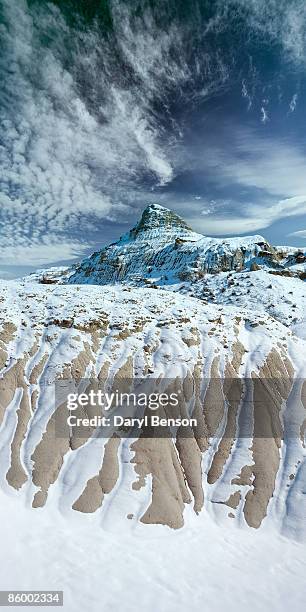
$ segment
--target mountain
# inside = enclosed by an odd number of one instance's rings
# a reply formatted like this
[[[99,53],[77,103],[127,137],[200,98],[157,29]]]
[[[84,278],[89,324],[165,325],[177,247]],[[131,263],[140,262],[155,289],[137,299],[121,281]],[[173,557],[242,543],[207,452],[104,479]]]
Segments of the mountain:
[[[193,232],[179,216],[157,205],[148,206],[136,226],[122,238],[72,268],[44,270],[19,281],[0,282],[0,377],[1,475],[6,487],[36,509],[57,505],[66,515],[102,513],[103,522],[115,525],[162,524],[175,529],[191,525],[202,516],[208,516],[220,526],[232,522],[242,528],[274,528],[293,538],[306,538],[306,510],[302,501],[305,489],[306,373],[306,286],[303,279],[304,252],[270,245],[261,236],[215,240]],[[179,394],[177,417],[196,416],[196,423],[167,430],[167,436],[145,435],[135,428],[128,438],[120,426],[110,432],[89,423],[82,435],[65,425],[67,410],[63,389],[73,381],[86,391],[100,385],[105,389],[130,389],[132,384],[141,389],[143,384]],[[92,417],[91,408],[78,408],[76,415],[87,418]],[[157,409],[163,418],[171,414],[159,404]],[[137,408],[137,417],[145,415],[145,408]]]
[[[140,285],[152,284],[157,286],[180,289],[183,283],[194,283],[202,280],[205,275],[233,271],[266,269],[277,274],[296,275],[303,274],[306,269],[306,255],[297,250],[289,255],[288,251],[274,248],[261,236],[223,239],[210,238],[194,232],[180,217],[171,211],[153,203],[145,209],[140,220],[135,227],[116,242],[100,250],[84,260],[72,270],[67,282],[77,284],[110,284],[119,282]]]

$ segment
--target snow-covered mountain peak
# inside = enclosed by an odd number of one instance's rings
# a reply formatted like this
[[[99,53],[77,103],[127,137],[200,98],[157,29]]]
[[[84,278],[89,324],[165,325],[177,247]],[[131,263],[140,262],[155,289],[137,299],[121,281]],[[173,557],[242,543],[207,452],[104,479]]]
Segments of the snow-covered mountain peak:
[[[243,269],[250,266],[255,259],[261,257],[260,264],[268,258],[277,265],[276,254],[273,249],[262,236],[241,237],[224,239],[207,237],[193,231],[185,221],[173,211],[156,204],[150,204],[143,212],[137,224],[117,242],[105,247],[84,260],[72,270],[72,274],[66,277],[68,283],[87,284],[110,284],[116,282],[138,284],[154,283],[159,286],[172,284],[176,285],[186,281],[195,281],[207,274]]]
[[[142,234],[156,230],[163,231],[173,231],[177,233],[194,233],[188,225],[181,217],[174,212],[157,204],[150,204],[144,210],[140,219],[134,228],[131,230],[130,235],[136,237]]]
[[[126,233],[117,241],[104,247],[71,268],[42,270],[31,276],[28,280],[49,284],[90,284],[107,285],[120,283],[135,286],[149,286],[190,293],[197,297],[209,299],[211,292],[215,295],[212,284],[218,292],[220,279],[222,292],[228,293],[223,286],[223,275],[237,274],[262,270],[271,275],[306,279],[306,253],[301,249],[271,246],[262,235],[222,238],[210,237],[194,232],[182,218],[171,210],[156,204],[150,204],[144,210],[140,219],[132,229]]]

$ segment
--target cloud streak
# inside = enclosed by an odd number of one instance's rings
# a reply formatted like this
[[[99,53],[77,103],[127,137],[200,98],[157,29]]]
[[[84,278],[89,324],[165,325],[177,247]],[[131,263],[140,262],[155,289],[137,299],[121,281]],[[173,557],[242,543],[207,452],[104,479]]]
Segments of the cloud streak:
[[[213,235],[217,236],[224,235],[233,235],[251,233],[267,228],[273,223],[278,220],[293,217],[297,217],[306,213],[306,195],[303,197],[298,197],[285,199],[269,205],[263,206],[255,205],[250,202],[246,208],[246,212],[241,214],[223,215],[217,214],[194,219],[193,222],[200,231],[209,235]],[[292,236],[305,235],[305,233],[297,231],[290,234]]]

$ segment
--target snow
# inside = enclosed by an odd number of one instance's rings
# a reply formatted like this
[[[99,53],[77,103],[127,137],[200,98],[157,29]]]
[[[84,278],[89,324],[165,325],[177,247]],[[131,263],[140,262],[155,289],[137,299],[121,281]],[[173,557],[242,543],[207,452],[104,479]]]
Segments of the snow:
[[[234,523],[220,529],[207,514],[200,517],[182,532],[174,532],[163,526],[146,526],[127,521],[123,529],[105,527],[99,514],[92,516],[78,514],[70,521],[57,510],[43,509],[34,512],[17,503],[15,497],[0,494],[0,513],[1,537],[0,561],[1,565],[0,589],[37,590],[64,590],[64,612],[75,612],[107,610],[133,612],[138,608],[150,612],[157,609],[161,612],[201,611],[218,612],[225,609],[229,612],[250,609],[254,612],[287,612],[289,604],[291,612],[299,612],[304,609],[306,596],[305,575],[306,565],[305,544],[290,540],[278,534],[269,527],[258,532],[238,530]]]
[[[209,275],[203,280],[185,287],[185,291],[189,294],[206,300],[208,296],[215,303],[225,305],[233,305],[247,309],[257,315],[268,314],[272,318],[290,328],[297,335],[305,339],[306,321],[306,283],[297,278],[284,277],[271,274],[265,270],[256,271],[251,273],[247,270],[242,272],[230,273],[221,273],[217,275]]]

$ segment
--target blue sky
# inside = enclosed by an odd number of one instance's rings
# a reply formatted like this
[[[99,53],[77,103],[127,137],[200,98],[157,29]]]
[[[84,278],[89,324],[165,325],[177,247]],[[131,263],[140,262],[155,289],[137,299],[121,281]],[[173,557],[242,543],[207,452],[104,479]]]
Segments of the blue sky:
[[[71,2],[69,19],[61,1],[0,0],[0,80],[3,85],[0,96],[0,276],[7,278],[41,267],[76,261],[100,246],[117,238],[133,224],[148,203],[156,202],[177,211],[199,232],[216,236],[261,233],[273,243],[306,246],[306,133],[305,129],[306,7],[304,0],[203,0],[151,2],[147,0],[102,0],[111,17],[111,29],[97,18],[85,19],[80,9],[83,0]]]

